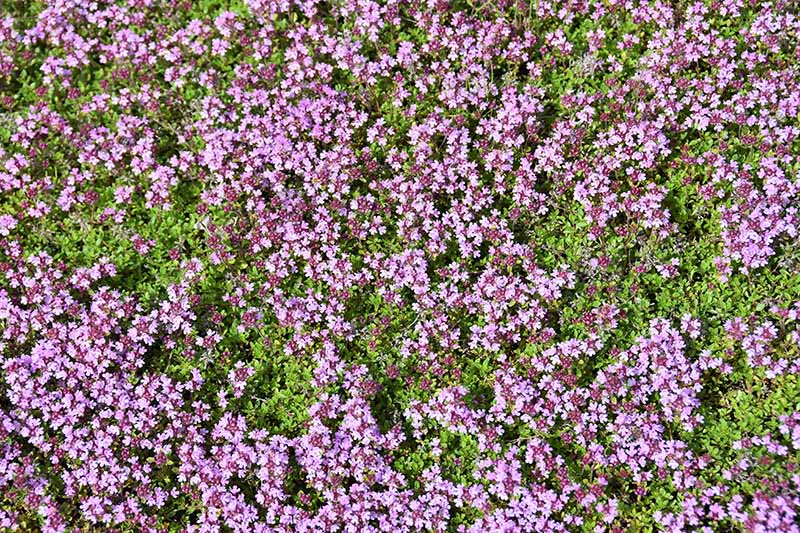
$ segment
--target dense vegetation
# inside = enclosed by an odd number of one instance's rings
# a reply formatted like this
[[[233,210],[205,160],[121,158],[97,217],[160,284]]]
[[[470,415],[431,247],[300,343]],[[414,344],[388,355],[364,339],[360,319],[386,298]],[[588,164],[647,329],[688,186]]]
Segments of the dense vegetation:
[[[800,11],[796,2],[619,0],[196,0],[6,0],[0,4],[0,531],[368,532],[713,531],[793,532],[800,522]]]

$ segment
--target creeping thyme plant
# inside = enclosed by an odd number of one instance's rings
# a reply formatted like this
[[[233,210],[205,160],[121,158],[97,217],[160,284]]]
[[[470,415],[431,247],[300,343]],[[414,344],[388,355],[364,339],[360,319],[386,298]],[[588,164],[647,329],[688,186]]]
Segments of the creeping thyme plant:
[[[800,6],[790,0],[4,0],[0,5],[0,531],[37,532],[615,532],[800,532]]]

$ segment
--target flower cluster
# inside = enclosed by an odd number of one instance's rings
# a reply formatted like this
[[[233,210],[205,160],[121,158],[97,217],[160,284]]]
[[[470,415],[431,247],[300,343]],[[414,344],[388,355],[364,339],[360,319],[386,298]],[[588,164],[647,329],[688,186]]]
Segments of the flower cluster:
[[[9,1],[0,12],[0,531],[303,532],[759,531],[800,532],[800,126],[800,14],[793,2],[630,0],[455,1],[451,0],[38,1]]]

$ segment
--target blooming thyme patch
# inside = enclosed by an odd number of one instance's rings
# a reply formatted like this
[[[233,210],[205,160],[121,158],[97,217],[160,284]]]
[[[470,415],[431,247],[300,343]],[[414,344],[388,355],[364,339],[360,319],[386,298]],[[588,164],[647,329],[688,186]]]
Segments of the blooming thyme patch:
[[[7,0],[0,5],[0,531],[340,532],[748,531],[786,533],[800,530],[800,14],[796,2],[747,0],[668,1],[566,0],[230,0]]]

